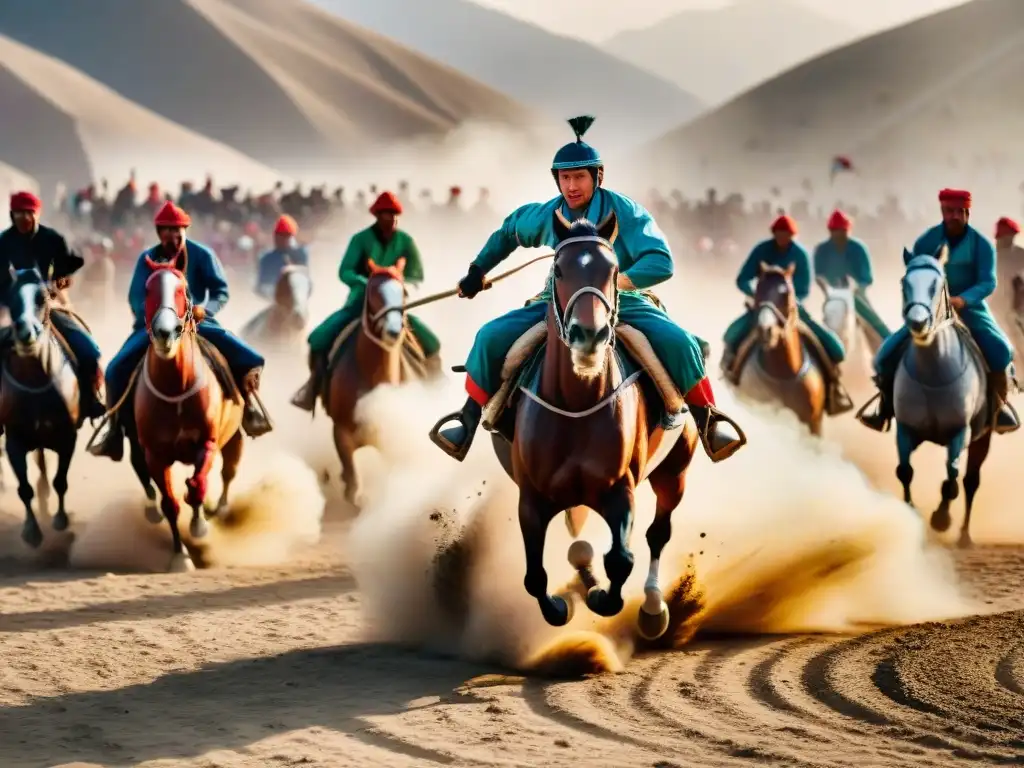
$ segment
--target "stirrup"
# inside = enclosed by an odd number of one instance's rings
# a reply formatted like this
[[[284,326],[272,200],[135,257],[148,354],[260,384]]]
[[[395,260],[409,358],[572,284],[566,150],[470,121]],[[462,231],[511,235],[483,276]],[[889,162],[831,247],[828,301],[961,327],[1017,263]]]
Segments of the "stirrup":
[[[860,408],[855,415],[856,420],[869,429],[883,433],[887,432],[891,429],[892,416],[885,416],[882,412],[882,403],[880,402],[883,396],[880,390]],[[867,410],[878,401],[878,407],[873,413],[867,414]]]
[[[430,431],[429,436],[432,442],[448,455],[460,462],[464,460],[473,442],[468,426],[464,423],[462,412],[458,411],[445,416],[438,420]],[[443,426],[454,422],[466,431],[466,439],[461,446],[453,443],[441,434]]]
[[[698,433],[703,447],[711,462],[717,463],[730,457],[747,443],[747,438],[744,431],[735,420],[713,406],[708,406],[708,417],[703,429],[698,428]],[[736,438],[731,440],[723,446],[716,450],[711,445],[709,433],[714,425],[723,424],[731,426],[736,431]]]

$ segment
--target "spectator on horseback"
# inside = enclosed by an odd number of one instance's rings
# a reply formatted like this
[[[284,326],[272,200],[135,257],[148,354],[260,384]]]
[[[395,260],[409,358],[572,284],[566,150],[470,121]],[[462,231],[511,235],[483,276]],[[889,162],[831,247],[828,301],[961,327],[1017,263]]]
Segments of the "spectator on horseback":
[[[813,279],[810,256],[804,247],[795,240],[798,231],[796,223],[789,215],[781,214],[771,225],[772,238],[760,242],[753,249],[737,275],[736,285],[745,296],[753,298],[760,264],[783,268],[794,266],[793,285],[799,306],[799,319],[813,335],[814,339],[807,342],[806,347],[816,358],[827,380],[826,411],[829,415],[837,415],[852,409],[853,404],[841,383],[838,367],[845,357],[844,347],[836,335],[813,319],[802,304],[809,295]],[[740,346],[756,327],[757,308],[749,304],[747,311],[729,326],[724,335],[725,349],[722,360],[723,373],[734,383],[738,383],[737,354]]]
[[[714,394],[704,367],[704,356],[700,340],[676,324],[645,291],[673,277],[674,263],[667,241],[647,210],[628,197],[603,188],[604,164],[598,150],[583,141],[583,136],[595,119],[586,115],[569,121],[577,140],[562,147],[555,156],[550,170],[560,194],[546,203],[529,203],[519,208],[493,233],[458,285],[461,297],[472,298],[485,288],[485,276],[519,247],[557,246],[553,223],[556,210],[569,222],[584,218],[596,224],[615,213],[619,228],[612,244],[620,269],[617,280],[619,320],[644,334],[694,416],[705,449],[712,457],[725,458],[740,444],[740,436],[715,408]],[[468,358],[466,388],[469,396],[461,412],[449,415],[440,423],[455,422],[452,426],[438,430],[437,445],[459,462],[465,458],[481,420],[483,407],[501,388],[503,363],[513,345],[529,330],[548,316],[550,287],[525,305],[487,323],[479,330]],[[666,414],[663,425],[667,430],[683,425],[686,412]]]
[[[39,222],[42,206],[41,199],[31,192],[23,191],[12,194],[10,200],[10,214],[12,226],[0,234],[0,302],[5,304],[11,287],[13,270],[37,269],[45,280],[51,281],[54,289],[61,292],[70,286],[72,277],[85,263],[81,256],[73,252],[64,236]],[[53,305],[50,318],[56,331],[65,340],[73,355],[80,388],[83,416],[92,419],[101,417],[105,411],[100,394],[102,375],[99,363],[101,351],[91,334],[76,316],[63,307]]]
[[[1012,344],[991,313],[986,299],[992,295],[997,286],[997,256],[992,243],[969,224],[972,196],[970,191],[946,188],[940,191],[938,198],[943,221],[922,234],[914,244],[913,255],[937,256],[944,245],[948,246],[949,254],[944,267],[952,307],[979,347],[989,369],[988,376],[989,398],[993,405],[992,428],[998,434],[1016,431],[1021,425],[1008,399],[1014,350]],[[893,387],[897,368],[910,334],[905,324],[886,339],[875,358],[876,384],[879,390],[878,406],[874,413],[863,414],[860,419],[864,425],[877,431],[887,431],[893,416]]]
[[[261,256],[259,260],[256,289],[257,294],[268,299],[273,299],[276,283],[283,268],[288,265],[308,266],[308,255],[305,247],[300,245],[296,239],[299,231],[298,224],[292,216],[285,214],[279,217],[273,230],[274,248]]]
[[[371,262],[379,267],[391,267],[404,260],[404,282],[416,286],[424,279],[423,263],[418,248],[412,237],[397,225],[404,208],[393,193],[384,190],[368,210],[377,220],[370,227],[357,233],[351,240],[339,268],[339,278],[350,290],[344,306],[324,320],[308,337],[310,377],[291,401],[296,407],[312,412],[327,375],[329,363],[328,356],[337,339],[347,326],[358,319],[363,311],[365,288],[370,273],[369,266]],[[422,348],[429,373],[436,374],[440,372],[440,341],[424,322],[412,315],[407,315],[408,327]]]
[[[138,256],[127,299],[134,318],[132,333],[107,368],[106,376],[108,404],[112,410],[127,392],[133,373],[144,359],[150,342],[146,326],[146,283],[152,272],[150,262],[160,263],[175,262],[180,264],[188,287],[188,301],[193,302],[198,333],[223,355],[245,400],[242,427],[253,438],[271,431],[272,427],[257,402],[260,374],[264,365],[263,357],[220,325],[215,316],[229,300],[229,289],[220,260],[206,245],[185,238],[185,231],[192,224],[189,215],[169,200],[157,214],[154,222],[160,242]],[[119,461],[123,458],[123,423],[118,413],[113,413],[108,423],[108,430],[103,439],[90,449],[93,454]]]

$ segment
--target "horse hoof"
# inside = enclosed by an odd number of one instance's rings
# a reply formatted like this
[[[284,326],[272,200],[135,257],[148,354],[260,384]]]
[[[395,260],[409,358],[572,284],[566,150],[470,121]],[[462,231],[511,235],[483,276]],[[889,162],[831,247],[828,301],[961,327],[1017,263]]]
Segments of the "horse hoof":
[[[195,539],[199,539],[208,535],[208,526],[202,508],[198,508],[193,511],[193,515],[190,524],[190,535]]]
[[[187,553],[179,553],[172,557],[169,569],[169,573],[187,573],[195,570],[195,565]]]
[[[146,520],[152,524],[159,524],[163,522],[163,515],[155,503],[146,504],[145,511]]]
[[[940,508],[933,513],[930,523],[933,530],[940,532],[945,532],[951,527],[951,517],[948,510]]]
[[[622,609],[624,604],[621,596],[615,599],[605,590],[598,587],[593,587],[588,591],[586,602],[589,609],[594,613],[601,616],[608,617],[617,615]]]
[[[960,535],[958,542],[958,547],[961,549],[969,549],[973,548],[973,541],[970,535],[966,533]]]
[[[33,548],[37,548],[42,544],[43,536],[38,524],[33,521],[32,523],[26,522],[23,527],[21,536],[24,542],[29,546]]]
[[[661,637],[667,631],[669,623],[669,610],[666,604],[662,601],[660,604],[660,611],[654,614],[650,613],[646,610],[646,606],[641,607],[638,612],[637,627],[640,634],[645,640],[655,640]]]
[[[52,527],[54,530],[59,532],[64,531],[69,527],[69,518],[66,512],[57,512],[52,521]]]
[[[576,540],[570,546],[568,552],[568,560],[572,567],[577,570],[581,570],[590,567],[593,561],[594,555],[594,551],[592,546],[588,541]]]
[[[542,602],[542,613],[548,624],[558,627],[564,626],[572,620],[574,613],[574,604],[571,593],[564,595],[557,595],[551,596],[549,600]]]

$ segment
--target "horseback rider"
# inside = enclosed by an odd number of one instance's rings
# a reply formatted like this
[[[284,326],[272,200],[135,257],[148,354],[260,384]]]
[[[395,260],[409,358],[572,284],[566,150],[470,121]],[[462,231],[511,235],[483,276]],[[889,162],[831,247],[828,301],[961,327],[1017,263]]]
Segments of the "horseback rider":
[[[403,278],[405,283],[416,286],[424,279],[422,260],[417,246],[410,234],[398,228],[398,220],[403,211],[402,205],[393,193],[384,190],[369,208],[369,212],[376,218],[376,223],[353,235],[339,268],[339,278],[350,290],[345,305],[327,318],[308,336],[310,377],[291,401],[294,405],[309,412],[314,410],[317,397],[327,377],[330,351],[341,332],[352,322],[359,318],[363,308],[370,261],[382,267],[394,266],[401,258],[405,260]],[[410,330],[422,348],[427,369],[432,374],[440,374],[440,341],[423,321],[408,313],[406,319]]]
[[[944,267],[952,307],[977,344],[988,366],[989,396],[993,404],[993,430],[999,434],[1015,431],[1020,425],[1015,413],[1007,403],[1013,356],[1013,347],[989,310],[986,300],[995,290],[997,283],[996,253],[991,242],[969,224],[972,196],[969,191],[946,188],[938,195],[943,221],[922,234],[914,244],[913,254],[934,256],[945,243],[949,249],[949,255]],[[861,415],[860,422],[877,431],[886,431],[894,415],[892,401],[895,376],[909,337],[909,330],[904,325],[886,339],[875,358],[875,382],[879,390],[878,406],[875,412]]]
[[[806,344],[807,348],[816,358],[827,381],[826,412],[830,415],[837,415],[852,409],[853,405],[841,382],[838,367],[845,357],[845,350],[838,336],[814,320],[803,306],[803,301],[808,297],[813,280],[810,256],[804,247],[794,239],[798,231],[795,221],[789,215],[780,215],[771,225],[772,238],[758,243],[753,249],[737,275],[736,286],[747,296],[753,299],[760,264],[784,268],[794,265],[793,285],[798,303],[799,319],[814,335],[825,354],[820,354],[816,344]],[[723,374],[735,384],[739,382],[736,367],[738,349],[756,325],[757,308],[749,307],[747,311],[729,326],[724,335],[725,349],[722,361]]]
[[[998,278],[997,285],[1004,290],[1000,292],[1012,291],[1012,281],[1015,276],[1024,275],[1024,248],[1016,243],[1016,237],[1021,231],[1020,225],[1013,219],[1006,217],[1001,217],[997,222],[995,230],[995,247],[997,263]]]
[[[849,288],[852,281],[854,288],[854,306],[857,317],[872,329],[883,341],[891,332],[867,299],[866,290],[873,282],[872,264],[868,249],[862,241],[849,235],[854,221],[842,211],[836,208],[827,222],[830,238],[816,246],[813,258],[813,269],[815,276],[834,288]]]
[[[717,411],[710,381],[706,375],[700,341],[675,323],[644,291],[673,277],[674,264],[668,243],[648,211],[631,199],[603,187],[604,165],[598,151],[581,139],[595,118],[580,116],[569,121],[577,140],[558,149],[550,170],[560,194],[545,203],[529,203],[519,208],[493,233],[458,285],[459,296],[472,299],[485,287],[485,276],[519,247],[557,246],[552,222],[557,209],[568,221],[585,218],[596,224],[614,212],[618,221],[618,236],[612,245],[619,261],[618,292],[620,320],[644,334],[684,398],[695,420],[709,455],[717,456],[741,443],[738,433]],[[511,347],[523,334],[547,316],[550,293],[547,289],[528,303],[484,325],[477,334],[466,364],[466,389],[469,395],[462,411],[445,417],[440,423],[453,421],[458,423],[439,431],[440,448],[458,461],[465,459],[481,420],[483,407],[500,388],[502,365]],[[662,426],[669,430],[683,425],[686,413],[667,413]]]
[[[255,401],[264,360],[260,355],[220,325],[215,318],[216,313],[224,307],[229,299],[228,285],[219,259],[208,247],[185,237],[185,230],[192,224],[189,215],[169,200],[157,214],[154,222],[160,242],[138,257],[129,290],[128,301],[134,317],[133,332],[109,364],[106,373],[108,407],[113,408],[126,392],[133,373],[145,356],[149,343],[145,317],[146,281],[152,273],[146,259],[159,263],[182,258],[190,300],[203,309],[203,316],[197,326],[198,333],[217,348],[224,356],[245,398],[242,427],[253,438],[271,431],[271,425]],[[117,411],[110,414],[108,431],[102,440],[90,449],[91,454],[120,461],[123,456],[123,425]]]
[[[288,265],[308,266],[308,255],[306,249],[297,243],[298,225],[294,218],[286,213],[279,217],[273,230],[274,248],[261,256],[258,263],[258,273],[256,289],[257,294],[268,299],[273,299],[277,281],[282,269]]]
[[[81,256],[71,250],[65,238],[55,230],[39,223],[39,218],[42,208],[42,201],[31,192],[21,191],[10,195],[10,213],[12,226],[0,233],[0,302],[5,302],[12,283],[11,269],[18,270],[37,268],[44,279],[51,280],[58,291],[66,289],[71,284],[71,278],[85,263]],[[92,419],[101,417],[105,411],[100,393],[102,374],[99,362],[101,351],[89,332],[75,316],[57,304],[51,308],[50,318],[55,330],[66,341],[74,356],[81,397],[81,411],[83,416]]]

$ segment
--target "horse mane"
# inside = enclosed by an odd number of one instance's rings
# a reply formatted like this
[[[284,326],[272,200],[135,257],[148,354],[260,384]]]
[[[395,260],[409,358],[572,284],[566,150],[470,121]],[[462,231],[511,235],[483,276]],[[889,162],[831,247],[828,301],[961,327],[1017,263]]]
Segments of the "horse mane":
[[[585,218],[578,218],[570,224],[568,232],[570,237],[581,237],[592,236],[596,237],[600,236],[598,228],[596,224]]]

